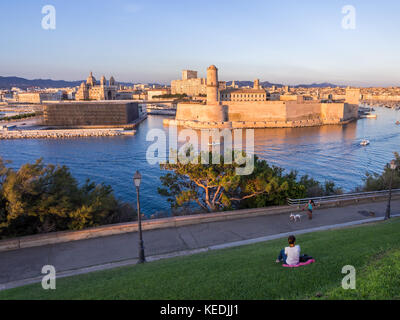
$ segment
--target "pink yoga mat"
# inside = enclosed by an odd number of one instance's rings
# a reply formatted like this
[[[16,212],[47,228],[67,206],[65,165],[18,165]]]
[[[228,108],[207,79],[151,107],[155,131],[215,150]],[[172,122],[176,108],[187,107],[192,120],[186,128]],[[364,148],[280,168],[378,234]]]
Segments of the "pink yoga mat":
[[[284,264],[283,267],[290,268],[295,268],[303,266],[309,265],[313,263],[315,263],[315,259],[312,259],[308,260],[308,261],[304,263],[300,263],[296,265],[288,265]]]

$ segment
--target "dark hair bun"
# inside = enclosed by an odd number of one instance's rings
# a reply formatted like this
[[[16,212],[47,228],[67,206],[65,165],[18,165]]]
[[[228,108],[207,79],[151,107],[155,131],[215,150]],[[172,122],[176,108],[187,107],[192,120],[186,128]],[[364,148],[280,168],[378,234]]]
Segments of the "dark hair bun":
[[[289,244],[294,244],[296,240],[295,236],[293,235],[292,235],[288,237],[288,240]]]

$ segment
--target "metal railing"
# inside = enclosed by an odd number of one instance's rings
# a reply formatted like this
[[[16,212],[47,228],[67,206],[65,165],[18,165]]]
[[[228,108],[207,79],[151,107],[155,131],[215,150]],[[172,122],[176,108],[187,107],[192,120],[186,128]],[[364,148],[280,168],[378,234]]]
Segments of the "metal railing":
[[[318,206],[324,203],[340,202],[341,201],[355,200],[368,199],[378,197],[389,196],[389,190],[384,190],[382,191],[365,192],[359,193],[350,193],[330,196],[316,197],[312,198],[296,199],[288,199],[288,206],[295,206],[300,207],[306,205],[311,199]],[[400,189],[393,189],[392,192],[393,195],[400,195]]]

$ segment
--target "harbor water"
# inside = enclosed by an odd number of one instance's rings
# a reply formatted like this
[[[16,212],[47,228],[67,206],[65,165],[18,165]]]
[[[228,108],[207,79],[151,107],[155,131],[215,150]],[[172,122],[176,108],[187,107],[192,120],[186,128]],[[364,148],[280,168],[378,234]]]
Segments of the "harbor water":
[[[348,192],[362,184],[366,172],[375,173],[382,172],[384,165],[392,160],[394,151],[400,152],[400,126],[395,124],[400,118],[400,111],[383,108],[376,108],[377,119],[362,119],[343,126],[339,125],[303,128],[267,129],[255,129],[255,153],[272,164],[291,170],[297,170],[301,176],[306,174],[320,181],[331,180]],[[134,173],[137,169],[142,173],[141,198],[142,209],[147,216],[169,210],[169,205],[164,197],[157,194],[157,189],[160,185],[160,176],[164,174],[158,164],[150,165],[146,159],[146,152],[153,141],[146,141],[147,133],[152,129],[160,129],[167,132],[169,127],[164,127],[162,121],[164,116],[151,115],[138,126],[136,135],[128,136],[38,140],[34,139],[20,140],[0,140],[0,155],[3,159],[12,161],[11,167],[18,168],[23,164],[42,157],[44,162],[68,166],[73,174],[82,183],[88,178],[98,183],[104,183],[112,186],[118,198],[127,202],[135,202],[135,192],[132,179]],[[362,147],[359,143],[364,139],[370,140],[370,146]]]

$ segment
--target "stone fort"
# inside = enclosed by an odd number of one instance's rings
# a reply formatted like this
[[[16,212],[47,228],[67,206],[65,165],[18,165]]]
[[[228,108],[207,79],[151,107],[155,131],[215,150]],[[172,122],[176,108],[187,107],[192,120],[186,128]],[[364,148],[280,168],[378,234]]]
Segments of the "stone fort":
[[[347,89],[345,99],[341,101],[307,100],[302,96],[298,96],[296,101],[271,100],[266,90],[260,87],[258,79],[254,83],[254,88],[242,89],[219,89],[218,70],[213,64],[207,69],[206,90],[207,98],[206,102],[182,102],[177,105],[176,119],[165,119],[163,124],[181,126],[198,129],[215,128],[241,128],[300,127],[317,126],[331,124],[344,124],[357,119],[360,95],[360,89]]]

